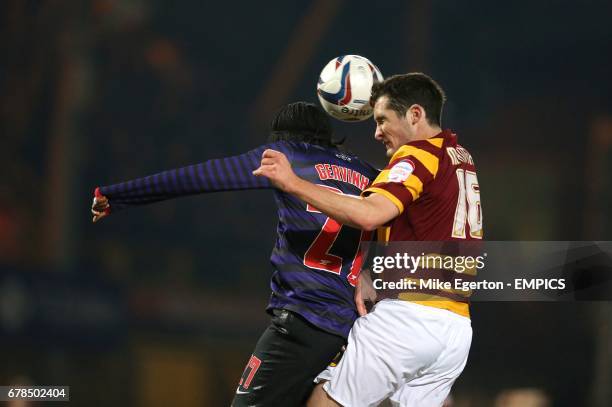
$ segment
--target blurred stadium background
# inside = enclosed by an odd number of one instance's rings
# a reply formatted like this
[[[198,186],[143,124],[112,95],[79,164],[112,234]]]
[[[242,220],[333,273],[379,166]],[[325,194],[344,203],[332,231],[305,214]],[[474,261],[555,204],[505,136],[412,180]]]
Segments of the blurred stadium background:
[[[422,70],[438,80],[450,96],[443,124],[455,130],[476,159],[484,200],[486,235],[489,240],[612,240],[612,4],[608,1],[522,1],[512,2],[419,0],[382,2],[337,0],[242,2],[111,0],[5,0],[0,3],[0,301],[0,384],[70,385],[74,406],[228,406],[247,358],[267,320],[264,309],[268,297],[269,257],[275,233],[275,207],[268,191],[198,196],[119,213],[93,226],[89,212],[93,187],[244,151],[263,143],[271,114],[284,103],[299,100],[316,101],[315,86],[319,70],[334,56],[350,53],[364,55],[376,63],[385,75]],[[612,311],[606,302],[568,303],[483,303],[473,305],[474,340],[467,368],[453,389],[455,407],[612,406]],[[381,167],[385,162],[382,148],[373,141],[373,122],[346,125],[335,121],[338,134],[347,137],[348,148]]]

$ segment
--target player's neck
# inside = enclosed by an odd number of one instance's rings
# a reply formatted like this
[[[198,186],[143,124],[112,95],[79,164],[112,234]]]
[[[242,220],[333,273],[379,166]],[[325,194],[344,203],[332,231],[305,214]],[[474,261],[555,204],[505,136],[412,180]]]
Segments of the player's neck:
[[[431,126],[427,125],[429,126],[423,126],[423,128],[418,131],[416,136],[413,140],[413,141],[420,140],[425,140],[436,136],[443,131],[442,130],[439,126]]]

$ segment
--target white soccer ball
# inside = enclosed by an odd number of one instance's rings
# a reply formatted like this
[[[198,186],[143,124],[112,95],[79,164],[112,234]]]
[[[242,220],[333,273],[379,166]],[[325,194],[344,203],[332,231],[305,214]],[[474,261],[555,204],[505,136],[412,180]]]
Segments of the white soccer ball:
[[[333,117],[343,121],[364,121],[372,116],[373,110],[369,103],[372,85],[377,82],[382,81],[383,77],[379,69],[370,61],[364,57],[356,55],[345,55],[332,59],[322,70],[318,80],[317,89],[318,98],[324,110]]]

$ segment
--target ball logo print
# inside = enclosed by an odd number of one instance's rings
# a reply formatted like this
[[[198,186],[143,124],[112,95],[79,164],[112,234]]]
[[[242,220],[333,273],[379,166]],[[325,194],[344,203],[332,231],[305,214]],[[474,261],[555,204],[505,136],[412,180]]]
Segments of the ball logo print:
[[[350,61],[344,65],[341,73],[340,80],[340,87],[338,91],[334,93],[331,93],[321,89],[318,90],[320,97],[332,104],[337,104],[341,106],[347,105],[351,99],[350,67]],[[336,66],[336,71],[341,64],[343,57],[338,57],[335,62]],[[319,85],[324,83],[320,77],[319,79]]]
[[[335,118],[344,121],[362,121],[371,117],[373,110],[369,103],[372,85],[377,82],[382,81],[383,77],[378,68],[366,58],[356,55],[346,55],[332,59],[323,69],[319,77],[317,88],[318,98],[325,111]]]

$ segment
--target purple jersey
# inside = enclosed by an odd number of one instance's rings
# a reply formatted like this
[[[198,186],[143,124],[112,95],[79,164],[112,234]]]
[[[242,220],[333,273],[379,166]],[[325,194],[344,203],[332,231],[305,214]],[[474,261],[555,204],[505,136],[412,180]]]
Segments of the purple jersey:
[[[278,211],[277,240],[271,256],[273,271],[271,282],[272,295],[267,309],[282,308],[294,311],[319,328],[331,333],[346,337],[357,315],[353,297],[355,284],[363,259],[359,247],[360,240],[369,240],[369,234],[353,228],[339,224],[317,210],[294,197],[274,189]],[[209,161],[113,185],[100,187],[100,192],[108,198],[112,212],[129,206],[146,204],[182,196],[204,193],[233,190],[273,188],[267,178],[253,176],[252,171],[259,167],[263,151],[269,148],[285,153],[298,176],[339,193],[358,196],[378,174],[376,170],[358,158],[341,152],[334,148],[326,148],[306,143],[282,141],[261,146],[242,155]]]

